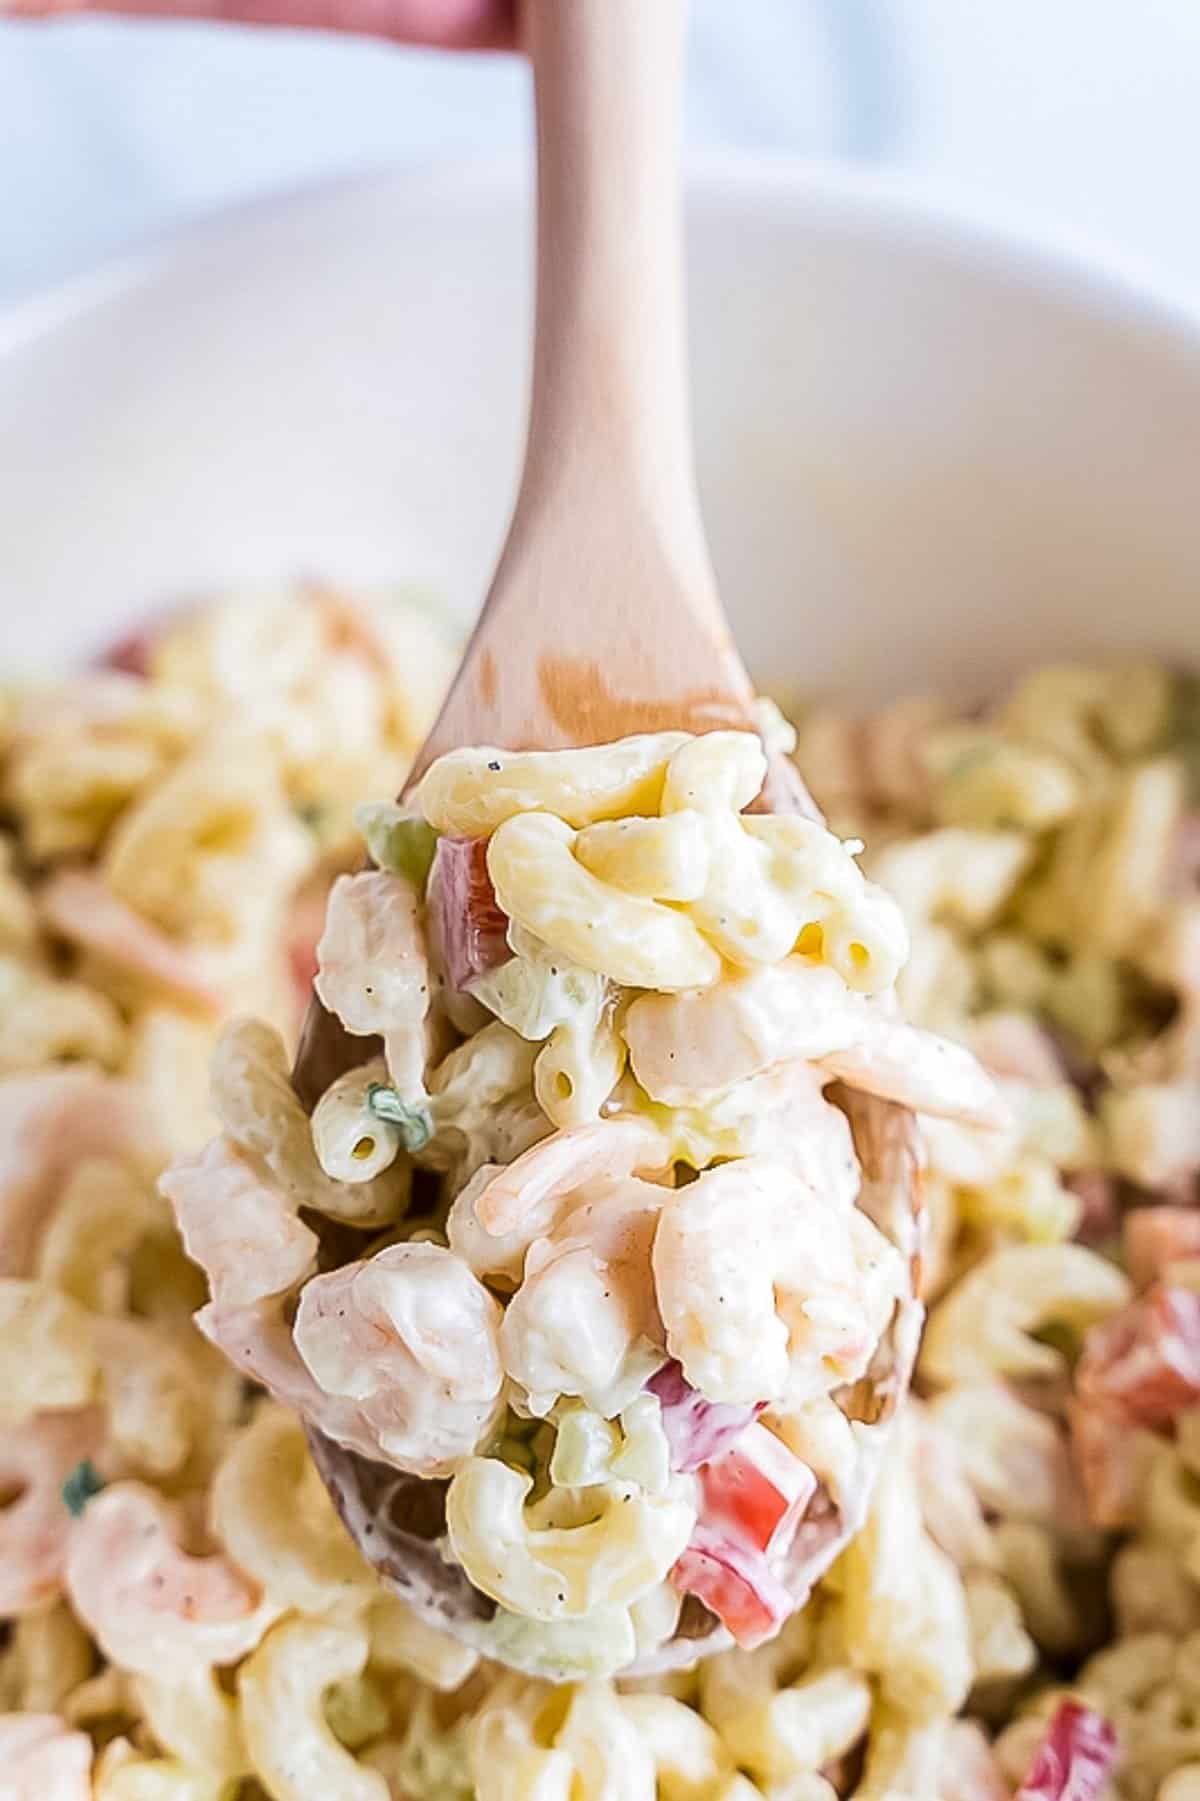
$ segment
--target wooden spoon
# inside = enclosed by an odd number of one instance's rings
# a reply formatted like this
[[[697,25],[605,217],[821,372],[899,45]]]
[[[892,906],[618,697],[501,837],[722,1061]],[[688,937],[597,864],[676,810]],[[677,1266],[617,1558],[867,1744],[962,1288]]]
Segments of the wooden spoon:
[[[485,606],[438,719],[413,768],[409,788],[437,756],[464,744],[543,749],[595,743],[658,729],[754,728],[753,691],[720,605],[700,517],[692,462],[683,314],[681,216],[677,173],[684,0],[526,0],[522,15],[535,79],[538,157],[537,305],[532,398],[523,476],[510,529]],[[434,1548],[444,1526],[443,1487],[370,1463],[310,1431],[315,1460],[352,1534],[386,1579],[433,1618],[459,1630],[493,1609]],[[295,1085],[308,1106],[336,1075],[362,1057],[362,1040],[351,1041],[313,999],[296,1067]],[[901,1199],[899,1235],[911,1239],[914,1159],[900,1110],[869,1103],[865,1136],[887,1147],[875,1186]],[[695,1607],[654,1667],[686,1662],[730,1642],[707,1610]],[[843,1538],[840,1513],[807,1534],[799,1592],[827,1565]],[[791,765],[780,759],[766,790],[766,802],[779,810],[816,811]],[[897,1386],[906,1387],[911,1350],[901,1332]]]

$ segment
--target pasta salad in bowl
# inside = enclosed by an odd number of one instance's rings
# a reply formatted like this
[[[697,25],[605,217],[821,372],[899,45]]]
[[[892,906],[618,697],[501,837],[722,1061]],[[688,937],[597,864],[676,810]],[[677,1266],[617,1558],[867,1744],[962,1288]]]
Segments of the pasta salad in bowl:
[[[199,607],[126,646],[113,666],[3,693],[0,913],[0,1340],[7,1409],[0,1539],[0,1779],[18,1801],[661,1801],[1186,1801],[1200,1783],[1200,1316],[1198,704],[1192,683],[1159,666],[1041,668],[978,711],[920,698],[860,717],[799,701],[796,756],[829,821],[746,810],[763,783],[759,742],[739,734],[652,738],[547,758],[468,750],[434,765],[403,810],[392,804],[451,662],[419,606],[314,588]],[[342,1459],[380,1474],[382,1520],[405,1547],[406,1596],[345,1531],[330,1496]],[[341,1024],[339,1061],[306,1114],[287,1074],[311,981]],[[701,1661],[671,1655],[683,1619],[719,1638]],[[924,1304],[913,1397],[898,1407]]]

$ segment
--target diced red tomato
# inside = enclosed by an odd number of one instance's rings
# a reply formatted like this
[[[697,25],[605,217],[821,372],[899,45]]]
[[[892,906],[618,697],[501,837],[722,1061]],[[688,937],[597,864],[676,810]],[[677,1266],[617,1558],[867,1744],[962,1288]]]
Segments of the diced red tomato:
[[[1062,1702],[1052,1719],[1025,1779],[1013,1801],[1099,1801],[1116,1756],[1116,1736],[1111,1724],[1100,1713],[1073,1701]]]
[[[1123,1251],[1125,1264],[1136,1287],[1143,1289],[1162,1278],[1171,1263],[1200,1257],[1200,1211],[1170,1205],[1135,1207],[1125,1217],[1123,1225]]]
[[[717,1457],[736,1441],[762,1410],[764,1402],[747,1407],[711,1402],[688,1382],[678,1362],[672,1360],[665,1364],[647,1383],[648,1390],[656,1395],[661,1403],[663,1428],[670,1448],[672,1468],[688,1473]]]
[[[701,1525],[671,1571],[671,1581],[681,1593],[696,1595],[721,1621],[741,1648],[752,1648],[774,1636],[794,1609],[789,1592],[769,1565],[764,1553]]]
[[[812,1470],[763,1425],[754,1422],[744,1428],[734,1445],[701,1467],[699,1474],[702,1498],[702,1517],[706,1525],[728,1532],[739,1541],[767,1554],[787,1546],[815,1491],[817,1482]]]
[[[1077,1398],[1130,1423],[1154,1428],[1170,1425],[1180,1411],[1200,1401],[1200,1293],[1159,1283],[1112,1318],[1088,1332],[1076,1374]]]
[[[447,978],[452,988],[462,990],[478,976],[508,960],[511,954],[507,941],[508,918],[498,906],[486,863],[486,839],[441,837],[439,841],[431,874],[430,899],[437,913],[433,929],[443,957]]]

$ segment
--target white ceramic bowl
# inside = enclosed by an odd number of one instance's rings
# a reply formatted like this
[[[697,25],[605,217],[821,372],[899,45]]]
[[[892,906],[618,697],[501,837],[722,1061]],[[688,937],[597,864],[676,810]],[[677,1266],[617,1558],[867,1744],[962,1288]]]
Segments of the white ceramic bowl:
[[[1179,654],[1200,645],[1200,325],[1129,283],[900,202],[849,180],[725,164],[698,172],[690,190],[691,304],[698,446],[706,513],[725,596],[749,661],[766,682],[827,681],[873,694],[932,683],[981,690],[1033,658],[1120,649]],[[328,186],[229,214],[0,323],[0,612],[6,663],[72,660],[163,597],[310,570],[355,581],[410,580],[442,590],[464,617],[478,600],[505,524],[520,445],[527,357],[527,205],[514,171],[472,168],[386,175]]]

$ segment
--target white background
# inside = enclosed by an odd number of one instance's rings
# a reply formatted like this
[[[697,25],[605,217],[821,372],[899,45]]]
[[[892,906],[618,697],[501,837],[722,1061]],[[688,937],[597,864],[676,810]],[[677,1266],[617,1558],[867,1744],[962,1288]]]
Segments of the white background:
[[[842,158],[901,177],[906,183],[1045,235],[1066,236],[1144,266],[1156,281],[1200,303],[1200,5],[1194,0],[696,0],[689,74],[688,134],[692,146]],[[373,165],[524,144],[527,127],[524,71],[511,59],[443,56],[327,37],[89,20],[52,25],[0,24],[0,302],[21,298],[197,212],[306,178]]]

